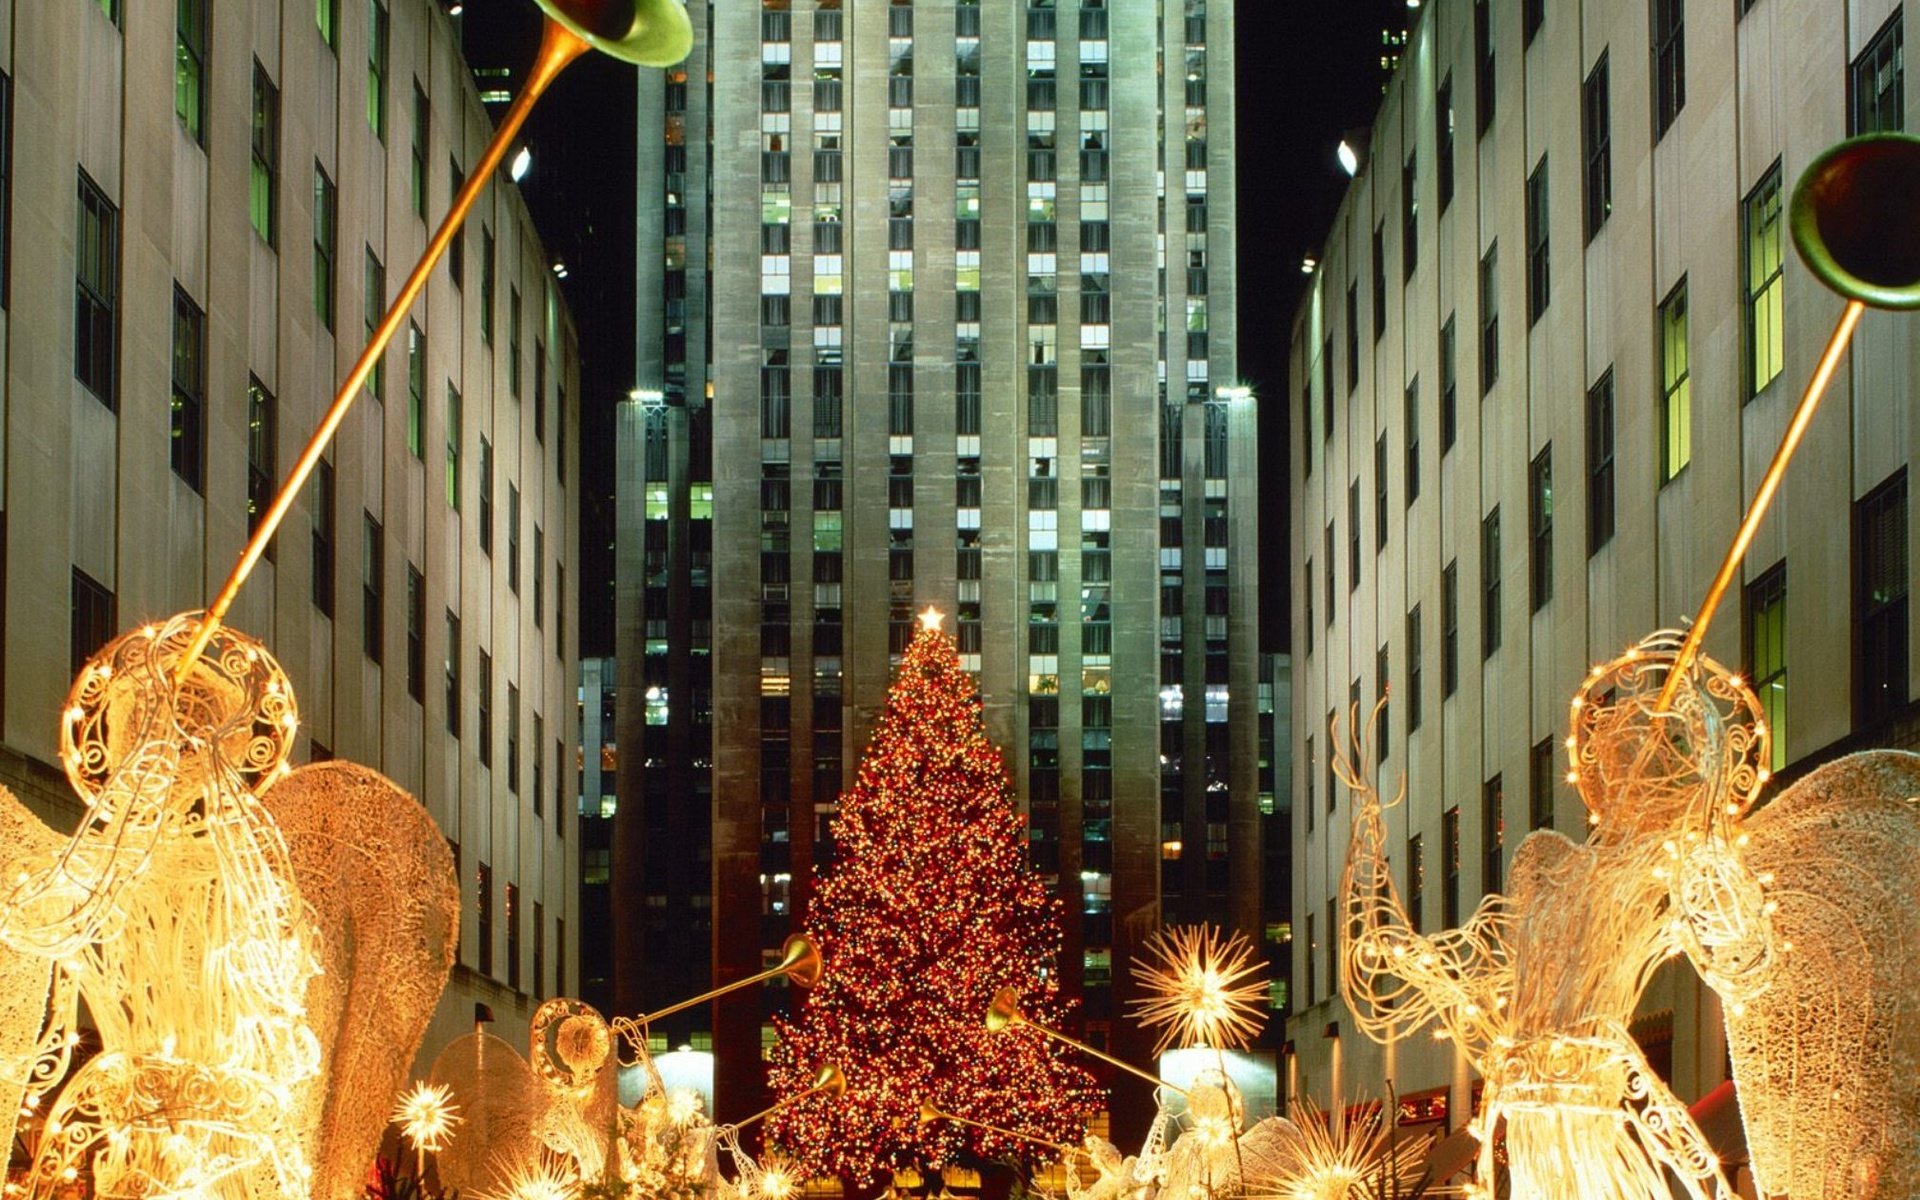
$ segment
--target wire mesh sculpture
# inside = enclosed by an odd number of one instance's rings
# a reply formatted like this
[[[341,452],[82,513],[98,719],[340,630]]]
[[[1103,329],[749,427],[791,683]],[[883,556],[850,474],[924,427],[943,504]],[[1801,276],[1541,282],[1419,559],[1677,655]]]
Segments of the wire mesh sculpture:
[[[1339,767],[1356,800],[1342,892],[1349,935],[1342,957],[1342,992],[1361,1029],[1383,1042],[1435,1022],[1487,1079],[1473,1131],[1481,1140],[1479,1186],[1492,1186],[1492,1133],[1503,1120],[1514,1195],[1668,1198],[1667,1171],[1692,1198],[1732,1196],[1718,1160],[1683,1106],[1648,1065],[1626,1026],[1655,968],[1684,953],[1725,1002],[1735,1077],[1761,1194],[1907,1196],[1920,1178],[1920,1007],[1913,951],[1920,948],[1915,879],[1920,878],[1920,758],[1890,751],[1860,754],[1818,770],[1755,813],[1756,797],[1768,778],[1769,733],[1757,700],[1741,679],[1701,656],[1669,687],[1680,636],[1661,632],[1593,671],[1572,703],[1569,775],[1590,811],[1590,837],[1578,844],[1551,830],[1531,833],[1514,854],[1509,895],[1488,895],[1464,928],[1425,936],[1409,922],[1390,876],[1381,801],[1369,782],[1346,762]]]
[[[283,1195],[307,1195],[313,1184],[313,1161],[301,1124],[323,1051],[307,1016],[307,986],[320,969],[311,912],[297,890],[286,845],[259,796],[283,775],[297,720],[290,686],[272,658],[253,640],[223,630],[185,680],[174,680],[174,666],[195,627],[192,614],[123,634],[80,671],[61,722],[61,754],[69,780],[87,807],[75,834],[52,853],[29,853],[0,902],[0,940],[16,954],[50,962],[56,980],[51,1029],[75,1030],[74,998],[84,998],[103,1047],[53,1097],[27,1189],[39,1197],[86,1171],[100,1195],[153,1197],[243,1194],[261,1171]]]

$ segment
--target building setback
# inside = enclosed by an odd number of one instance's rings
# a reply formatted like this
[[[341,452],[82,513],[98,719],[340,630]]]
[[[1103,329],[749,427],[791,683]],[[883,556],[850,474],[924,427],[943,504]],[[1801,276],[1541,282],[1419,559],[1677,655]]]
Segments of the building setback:
[[[1348,735],[1347,712],[1384,702],[1369,768],[1389,793],[1404,776],[1410,802],[1387,815],[1395,881],[1425,931],[1462,925],[1532,828],[1583,836],[1586,813],[1565,778],[1568,700],[1590,669],[1657,628],[1681,626],[1697,609],[1842,306],[1788,249],[1783,205],[1811,158],[1849,133],[1909,127],[1899,4],[1764,0],[1722,5],[1606,0],[1561,4],[1437,0],[1422,11],[1292,331],[1293,669],[1294,912],[1296,1086],[1326,1104],[1337,1072],[1350,1102],[1388,1077],[1421,1112],[1463,1125],[1472,1081],[1448,1044],[1417,1036],[1388,1054],[1353,1031],[1337,998],[1337,888],[1352,813],[1330,763]],[[1917,448],[1911,401],[1919,361],[1910,318],[1870,311],[1707,638],[1707,652],[1752,679],[1775,735],[1773,769],[1782,782],[1852,748],[1914,741],[1907,470]],[[1682,1100],[1696,1100],[1726,1077],[1718,1003],[1681,959],[1655,977],[1632,1031]]]
[[[761,6],[694,6],[695,49],[685,69],[640,80],[639,385],[623,419],[619,566],[620,748],[643,769],[620,772],[614,879],[621,1009],[654,1006],[758,970],[805,908],[810,876],[830,859],[829,828],[921,607],[939,607],[981,685],[988,723],[1031,819],[1033,857],[1067,909],[1063,980],[1083,1002],[1088,1035],[1144,1062],[1147,1048],[1118,1020],[1134,948],[1164,921],[1214,920],[1261,936],[1253,412],[1235,369],[1232,11],[1228,4],[840,4],[772,0]],[[687,1032],[712,1028],[723,1116],[754,1109],[777,988],[684,1016]]]
[[[79,807],[56,767],[56,715],[81,659],[132,624],[202,606],[219,585],[368,335],[491,132],[446,14],[427,0],[164,5],[117,0],[0,3],[0,91],[5,202],[4,621],[0,779],[58,828],[71,828]],[[544,996],[572,992],[579,918],[568,748],[576,745],[570,578],[576,565],[577,353],[571,321],[518,195],[503,179],[483,198],[355,408],[228,619],[272,649],[294,683],[304,730],[294,759],[338,757],[375,767],[420,799],[450,839],[461,874],[460,958],[425,1045],[426,1056],[471,1026],[476,1001],[489,1004],[509,1040]]]

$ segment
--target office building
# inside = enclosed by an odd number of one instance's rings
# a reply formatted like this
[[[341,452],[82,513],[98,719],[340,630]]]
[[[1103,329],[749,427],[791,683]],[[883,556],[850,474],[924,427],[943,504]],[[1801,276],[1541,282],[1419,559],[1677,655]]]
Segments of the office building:
[[[429,0],[280,0],[251,4],[32,0],[0,5],[5,232],[4,605],[0,779],[60,829],[72,828],[79,806],[56,766],[56,715],[79,663],[105,640],[141,621],[203,606],[217,588],[491,131],[446,15]],[[460,956],[423,1053],[472,1028],[475,1002],[491,1006],[500,1035],[515,1040],[540,998],[574,989],[578,906],[569,749],[576,745],[574,636],[578,346],[537,233],[504,177],[485,193],[227,619],[275,652],[295,686],[303,728],[295,761],[340,756],[380,770],[421,801],[449,837],[461,874]]]
[[[1517,844],[1534,828],[1583,838],[1587,814],[1565,778],[1568,701],[1587,673],[1653,630],[1683,626],[1699,606],[1842,307],[1789,249],[1784,211],[1795,180],[1815,155],[1852,132],[1912,127],[1902,73],[1902,6],[1763,0],[1721,5],[1605,0],[1560,4],[1441,0],[1422,9],[1292,331],[1293,697],[1295,1043],[1298,1085],[1329,1104],[1337,1069],[1350,1100],[1388,1080],[1427,1117],[1463,1125],[1473,1083],[1449,1044],[1418,1035],[1388,1053],[1356,1033],[1337,999],[1338,887],[1352,811],[1331,764],[1349,735],[1348,713],[1384,702],[1366,768],[1409,800],[1388,814],[1388,845],[1402,898],[1426,932],[1462,925],[1485,892],[1499,890]],[[1706,640],[1706,652],[1752,679],[1774,732],[1773,769],[1783,782],[1847,750],[1914,740],[1907,483],[1916,356],[1911,318],[1869,313]],[[1695,1101],[1726,1077],[1718,1002],[1680,958],[1654,978],[1631,1032],[1682,1100]]]
[[[1067,910],[1062,980],[1083,1003],[1084,1033],[1144,1063],[1149,1048],[1121,1017],[1134,949],[1163,922],[1217,921],[1261,938],[1254,404],[1235,374],[1233,23],[1229,4],[869,5],[773,0],[759,6],[694,6],[695,50],[685,67],[640,83],[640,217],[639,378],[621,430],[619,647],[620,707],[621,774],[614,882],[620,948],[619,992],[645,1008],[758,970],[805,908],[810,877],[830,860],[835,800],[850,782],[920,608],[943,610],[1031,820],[1032,854]],[[714,1019],[722,1115],[755,1108],[778,987],[682,1015],[691,1029]],[[1116,1088],[1117,1131],[1148,1101]]]

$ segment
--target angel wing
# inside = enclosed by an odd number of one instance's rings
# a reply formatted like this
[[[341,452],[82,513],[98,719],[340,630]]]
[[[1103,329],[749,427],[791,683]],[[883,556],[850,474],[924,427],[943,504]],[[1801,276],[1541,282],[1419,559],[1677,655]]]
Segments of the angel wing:
[[[0,1145],[10,1145],[26,1093],[37,1084],[40,1091],[58,1081],[59,1067],[48,1078],[42,1065],[46,1058],[46,1037],[64,1038],[64,1031],[49,1026],[53,963],[41,956],[24,953],[0,943]],[[0,787],[0,846],[7,847],[0,869],[9,879],[22,869],[21,863],[53,861],[65,838],[53,831],[4,787]]]
[[[1746,994],[1725,997],[1733,1068],[1759,1194],[1804,1197],[1904,1197],[1920,1194],[1920,801],[1920,755],[1873,750],[1820,767],[1740,824],[1747,843],[1740,859],[1762,891],[1769,959],[1759,986],[1717,987]],[[1711,964],[1698,964],[1711,984]]]
[[[314,912],[324,969],[308,987],[308,1018],[327,1056],[308,1114],[316,1200],[358,1198],[387,1123],[388,1113],[427,1028],[450,971],[458,910],[457,879],[444,837],[418,801],[374,770],[343,761],[329,761],[298,768],[268,790],[263,802],[282,830],[298,889]]]

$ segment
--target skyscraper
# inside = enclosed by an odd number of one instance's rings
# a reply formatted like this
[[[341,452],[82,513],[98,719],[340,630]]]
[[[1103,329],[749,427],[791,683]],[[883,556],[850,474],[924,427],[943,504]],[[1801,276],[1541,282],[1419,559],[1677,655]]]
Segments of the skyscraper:
[[[921,607],[946,612],[1031,821],[1032,854],[1066,908],[1065,985],[1084,999],[1086,1034],[1144,1062],[1119,1016],[1132,949],[1163,922],[1209,919],[1260,935],[1254,413],[1235,366],[1232,10],[1224,1],[843,6],[835,0],[769,0],[762,6],[695,6],[696,49],[684,69],[640,81],[639,375],[621,430],[619,675],[622,754],[641,769],[621,772],[614,880],[621,1007],[647,1008],[760,969],[806,903],[809,877],[832,858],[830,825]],[[727,1116],[755,1107],[767,1018],[784,993],[774,988],[718,1007],[719,1105]]]

